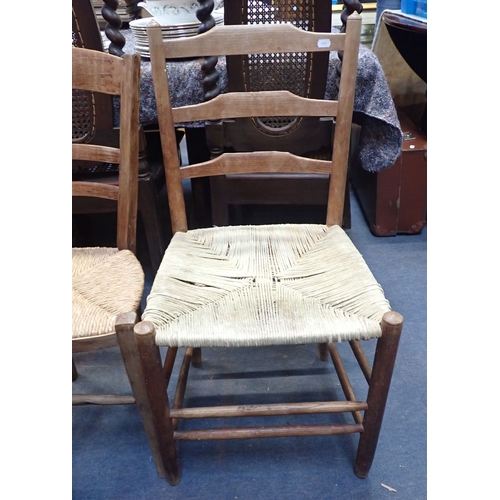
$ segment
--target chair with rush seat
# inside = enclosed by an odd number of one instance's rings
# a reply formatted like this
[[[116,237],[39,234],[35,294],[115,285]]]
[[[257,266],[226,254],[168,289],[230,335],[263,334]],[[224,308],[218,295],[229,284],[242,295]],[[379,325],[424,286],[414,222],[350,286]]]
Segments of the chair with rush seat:
[[[142,369],[143,385],[147,387],[148,401],[141,409],[159,475],[175,485],[181,480],[176,441],[326,435],[360,433],[354,473],[361,478],[367,476],[373,460],[388,394],[402,326],[402,316],[392,310],[381,288],[361,255],[341,228],[361,23],[361,17],[356,13],[348,17],[346,33],[310,33],[289,25],[259,25],[217,26],[204,34],[183,39],[162,39],[161,28],[152,21],[148,33],[159,122],[167,181],[173,236],[154,281],[141,321],[134,328]],[[321,358],[331,357],[345,396],[342,400],[268,403],[264,394],[264,404],[227,404],[220,406],[183,406],[190,363],[202,369],[202,348],[246,348],[248,360],[258,360],[264,346],[295,346],[300,344],[318,345]],[[171,109],[165,59],[199,56],[330,51],[343,51],[344,56],[338,101],[307,99],[282,90],[223,94],[203,104]],[[289,224],[212,227],[188,231],[182,187],[182,179],[220,175],[275,172],[307,175],[311,173],[331,174],[326,224]],[[175,143],[174,123],[265,116],[316,116],[336,119],[336,131],[332,157],[329,161],[300,157],[288,152],[267,151],[225,153],[206,162],[180,168]],[[366,400],[356,400],[353,387],[335,344],[342,341],[348,342],[369,386]],[[314,423],[266,426],[270,419],[263,419],[262,425],[223,428],[215,423],[225,418],[253,417],[293,418],[298,415]],[[185,349],[175,396],[170,406],[167,388],[179,349]],[[371,341],[377,343],[372,365],[360,344]],[[316,425],[317,413],[338,421]],[[202,419],[195,429],[186,419]],[[167,347],[165,362],[161,359],[160,347]],[[288,383],[292,387],[295,381],[291,376]],[[211,400],[204,390],[204,400]]]
[[[117,239],[115,248],[97,247],[72,248],[72,349],[74,354],[120,345],[127,374],[131,384],[136,384],[134,393],[139,394],[140,381],[133,331],[133,327],[137,319],[144,286],[144,272],[135,255],[138,194],[139,100],[140,55],[126,55],[122,58],[94,50],[72,48],[72,61],[73,89],[121,96],[121,110],[119,148],[92,144],[72,144],[72,157],[76,160],[113,163],[119,166],[117,185],[92,181],[72,181],[72,197],[86,197],[113,200],[117,205]],[[130,395],[73,394],[73,404],[133,404],[137,399]],[[73,381],[79,377],[73,360]]]

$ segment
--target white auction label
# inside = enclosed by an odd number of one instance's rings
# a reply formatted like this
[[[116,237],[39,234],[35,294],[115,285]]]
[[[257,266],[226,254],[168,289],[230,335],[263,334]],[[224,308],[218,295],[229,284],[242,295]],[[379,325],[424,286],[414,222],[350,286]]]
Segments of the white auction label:
[[[325,48],[330,47],[331,43],[332,42],[328,39],[319,39],[317,43],[318,48]]]

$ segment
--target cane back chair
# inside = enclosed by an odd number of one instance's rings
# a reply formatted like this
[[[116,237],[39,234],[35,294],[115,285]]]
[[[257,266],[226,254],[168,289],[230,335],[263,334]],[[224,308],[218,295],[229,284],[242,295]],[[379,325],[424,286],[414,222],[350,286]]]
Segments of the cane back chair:
[[[119,165],[118,185],[93,181],[72,181],[72,197],[87,197],[113,200],[117,205],[117,248],[95,247],[72,248],[72,346],[73,354],[120,345],[128,377],[132,384],[138,372],[132,350],[135,345],[132,330],[141,302],[144,285],[144,275],[142,267],[135,255],[138,193],[139,125],[139,87],[140,57],[136,55],[126,55],[122,58],[94,50],[72,48],[72,88],[85,91],[120,96],[121,106],[119,148],[91,144],[72,144],[72,157],[76,160],[113,163]],[[132,395],[73,394],[73,404],[123,404],[136,402]],[[73,360],[73,381],[79,377]],[[125,339],[121,343],[116,336],[118,332]],[[124,317],[115,325],[118,316],[123,313]]]
[[[147,241],[151,264],[154,271],[158,268],[165,246],[163,230],[158,208],[160,191],[164,184],[163,168],[161,162],[151,161],[148,157],[146,136],[141,126],[139,149],[139,183],[138,206]],[[102,144],[106,143],[110,146],[116,146],[119,141],[119,130],[114,124],[113,96],[99,93],[90,93],[75,89],[73,93],[72,108],[73,142]],[[72,0],[72,46],[104,52],[102,39],[95,13],[91,0]],[[74,160],[72,167],[73,179],[78,180],[104,182],[117,185],[118,181],[118,165],[101,162],[95,163]],[[86,197],[80,197],[73,200],[73,214],[88,214],[111,213],[116,211],[116,202],[112,200],[99,200]],[[113,12],[114,17],[118,17],[117,13]]]
[[[309,33],[289,25],[256,25],[218,26],[201,35],[179,40],[162,40],[160,27],[151,22],[148,33],[171,216],[174,234],[152,286],[141,321],[133,327],[141,361],[143,383],[148,389],[149,403],[142,409],[159,475],[175,485],[180,480],[176,440],[232,439],[360,433],[355,472],[360,478],[367,475],[374,457],[402,327],[402,315],[392,311],[383,291],[360,254],[341,227],[361,22],[358,13],[348,19],[346,33]],[[244,347],[257,357],[261,346],[279,346],[317,343],[321,358],[331,357],[345,394],[345,400],[182,408],[190,365],[202,366],[202,348]],[[339,101],[315,100],[298,97],[286,91],[227,93],[203,104],[171,109],[165,59],[198,56],[342,50],[344,54]],[[251,172],[321,173],[331,176],[326,224],[289,224],[217,227],[188,230],[181,181],[186,178]],[[203,163],[180,168],[175,147],[174,123],[265,115],[336,117],[335,142],[331,161],[311,159],[277,151],[226,153]],[[345,412],[353,415],[354,423],[337,422],[325,424],[187,429],[185,419],[203,419],[231,417],[308,415]],[[349,341],[369,386],[366,401],[357,400],[335,342]],[[167,390],[178,348],[186,348],[171,408]],[[375,338],[377,346],[372,367],[360,343]],[[163,367],[160,349],[168,347]]]
[[[210,124],[206,128],[209,147],[213,155],[222,150],[230,151],[272,150],[287,151],[298,155],[319,158],[329,158],[331,154],[333,126],[331,120],[322,120],[317,117],[264,117],[241,118],[225,123],[223,134],[214,132]],[[297,53],[259,55],[249,54],[226,57],[229,91],[289,90],[299,96],[321,99],[325,94],[329,64],[328,52]],[[212,209],[213,224],[226,225],[230,222],[229,209],[230,205],[320,205],[326,207],[328,194],[328,175],[312,174],[299,178],[294,174],[245,174],[215,177],[211,179]],[[274,0],[268,4],[254,0],[235,0],[224,6],[224,21],[226,25],[277,23],[290,23],[304,30],[316,32],[331,32],[331,0]],[[350,199],[346,195],[343,227],[350,227]],[[219,144],[222,137],[224,144]]]

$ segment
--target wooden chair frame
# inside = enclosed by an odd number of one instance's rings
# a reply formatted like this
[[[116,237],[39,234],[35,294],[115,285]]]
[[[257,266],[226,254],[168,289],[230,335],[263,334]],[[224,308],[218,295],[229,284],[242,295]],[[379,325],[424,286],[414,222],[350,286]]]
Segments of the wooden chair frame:
[[[119,164],[119,174],[118,185],[105,183],[78,181],[72,181],[72,195],[112,200],[117,203],[117,250],[129,250],[135,254],[136,248],[137,209],[138,199],[139,129],[139,93],[140,59],[138,55],[126,55],[122,58],[89,49],[72,48],[72,63],[73,69],[72,88],[112,95],[121,95],[120,141],[119,148],[93,144],[72,144],[72,159],[87,161],[99,161]],[[134,388],[134,395],[72,394],[73,405],[90,404],[134,404],[139,394],[138,404],[141,400],[141,381],[137,350],[132,329],[138,320],[138,310],[119,314],[113,333],[73,339],[72,344],[73,353],[87,352],[119,345],[129,381]],[[79,377],[73,360],[73,380]]]
[[[215,28],[200,36],[179,40],[163,41],[159,27],[152,25],[148,29],[149,40],[173,232],[186,232],[188,228],[181,179],[235,173],[276,172],[299,173],[329,173],[331,177],[329,191],[326,226],[341,225],[343,211],[361,20],[356,12],[348,20],[345,34],[306,33],[287,25],[224,26]],[[346,397],[345,401],[188,408],[182,407],[190,365],[201,366],[201,346],[186,346],[175,395],[171,407],[167,391],[178,349],[175,345],[169,347],[163,364],[153,323],[143,320],[134,329],[142,368],[143,386],[147,387],[148,403],[142,409],[143,419],[148,422],[146,429],[159,475],[174,485],[181,481],[176,446],[176,440],[235,439],[266,437],[309,436],[360,433],[355,469],[356,476],[366,477],[372,464],[385,408],[403,321],[401,314],[392,311],[384,314],[380,327],[382,334],[378,339],[373,365],[369,363],[358,340],[349,342],[369,386],[366,401],[358,401],[334,343],[319,343],[320,358],[324,360],[330,354]],[[339,101],[309,100],[282,91],[254,93],[224,94],[202,104],[172,109],[165,67],[165,59],[175,57],[244,54],[250,49],[252,53],[269,52],[335,50],[344,52]],[[203,163],[180,168],[175,146],[175,123],[202,120],[230,119],[242,116],[282,116],[287,113],[291,116],[320,116],[337,118],[332,160],[328,161],[299,157],[283,152],[232,153],[225,154]],[[349,412],[355,417],[352,424],[309,425],[179,430],[179,419],[248,416],[289,415]]]

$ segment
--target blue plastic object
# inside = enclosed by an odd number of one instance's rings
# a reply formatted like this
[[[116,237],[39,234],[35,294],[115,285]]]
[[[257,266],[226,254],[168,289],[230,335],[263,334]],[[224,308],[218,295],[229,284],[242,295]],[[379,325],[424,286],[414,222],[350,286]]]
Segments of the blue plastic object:
[[[401,0],[401,10],[403,13],[415,15],[420,17],[427,18],[427,0]]]

